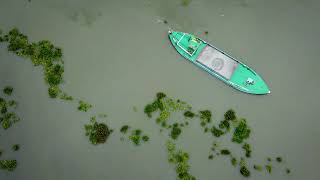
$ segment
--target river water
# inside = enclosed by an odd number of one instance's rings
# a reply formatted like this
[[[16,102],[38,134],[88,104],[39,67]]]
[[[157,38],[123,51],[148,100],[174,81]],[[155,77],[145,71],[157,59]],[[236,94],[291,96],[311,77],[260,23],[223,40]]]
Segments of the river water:
[[[0,0],[0,28],[5,31],[17,26],[32,41],[47,39],[63,49],[65,65],[63,90],[94,105],[95,112],[107,112],[107,123],[117,129],[125,123],[143,129],[150,137],[150,143],[135,147],[129,142],[121,142],[119,133],[113,133],[105,145],[92,146],[84,135],[83,126],[92,114],[77,112],[75,104],[49,99],[41,68],[35,68],[30,62],[7,52],[3,44],[0,49],[0,86],[10,85],[14,86],[14,97],[19,103],[17,111],[22,120],[7,131],[1,131],[0,146],[5,150],[1,158],[16,158],[19,164],[17,169],[12,173],[0,171],[0,179],[15,180],[68,180],[72,179],[85,180],[91,179],[98,180],[172,180],[176,178],[174,166],[167,162],[167,155],[164,145],[167,137],[160,134],[157,125],[143,114],[143,106],[152,100],[156,92],[162,91],[173,97],[182,99],[192,104],[195,109],[211,109],[215,120],[222,119],[224,110],[234,108],[240,117],[246,117],[252,130],[253,158],[248,162],[264,164],[266,156],[282,156],[285,160],[285,164],[275,166],[271,175],[266,172],[252,172],[252,179],[278,179],[313,180],[320,179],[319,171],[320,151],[320,120],[317,112],[320,106],[320,84],[317,76],[320,63],[318,56],[320,37],[320,1],[312,0],[192,0],[188,7],[182,6],[180,0],[54,0]],[[248,95],[237,91],[197,68],[179,56],[169,43],[166,32],[170,28],[195,34],[234,56],[257,71],[266,81],[273,93],[265,96]],[[243,179],[236,168],[232,167],[228,159],[220,157],[209,162],[208,157],[209,148],[212,141],[209,136],[203,134],[198,121],[184,130],[178,143],[183,150],[190,153],[191,173],[200,180],[221,179]],[[19,152],[10,152],[11,145],[17,143],[22,146]],[[289,176],[283,171],[288,166],[292,172]],[[133,111],[133,106],[137,107],[138,112]]]

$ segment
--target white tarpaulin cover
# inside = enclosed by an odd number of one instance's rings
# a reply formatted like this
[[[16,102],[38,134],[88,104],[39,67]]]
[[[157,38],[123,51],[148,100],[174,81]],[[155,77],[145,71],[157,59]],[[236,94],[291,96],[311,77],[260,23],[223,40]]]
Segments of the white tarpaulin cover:
[[[200,54],[197,59],[197,63],[198,62],[206,66],[212,70],[216,72],[224,77],[229,80],[231,77],[236,68],[237,68],[238,64],[237,62],[225,55],[219,51],[210,46],[206,46]]]

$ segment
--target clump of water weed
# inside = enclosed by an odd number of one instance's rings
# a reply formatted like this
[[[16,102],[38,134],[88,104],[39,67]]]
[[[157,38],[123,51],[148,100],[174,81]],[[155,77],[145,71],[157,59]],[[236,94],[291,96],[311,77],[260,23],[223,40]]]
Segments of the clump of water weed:
[[[252,152],[250,144],[246,143],[241,147],[245,150],[245,154],[247,158],[251,157],[251,152]]]
[[[136,129],[132,131],[130,136],[129,137],[129,138],[134,144],[135,145],[137,146],[141,144],[141,139],[144,142],[148,142],[149,140],[149,136],[141,134],[143,133],[142,130],[138,129]]]
[[[9,86],[7,86],[3,89],[3,93],[10,96],[11,95],[13,91],[13,87]]]
[[[20,145],[18,144],[14,144],[12,147],[13,152],[14,151],[18,151],[20,149]]]
[[[195,180],[196,178],[190,174],[190,166],[188,162],[190,157],[188,153],[184,152],[181,150],[176,150],[175,144],[171,141],[169,139],[166,143],[166,145],[168,153],[168,159],[169,163],[174,164],[177,176],[177,179],[180,180],[184,179],[187,180]]]
[[[1,38],[1,42],[6,42],[8,43],[7,47],[8,51],[13,53],[21,57],[24,57],[30,59],[34,66],[41,66],[44,71],[44,79],[47,85],[49,86],[48,89],[49,96],[52,98],[56,98],[62,92],[59,87],[63,82],[63,76],[64,70],[62,58],[62,52],[61,48],[54,46],[50,41],[46,40],[42,40],[38,42],[29,42],[28,37],[20,32],[17,28],[13,28],[6,34]]]
[[[78,110],[81,111],[86,112],[93,107],[92,106],[92,105],[88,103],[81,100],[79,102]]]
[[[248,168],[247,169],[247,165],[244,159],[245,158],[241,158],[239,165],[240,165],[240,174],[244,176],[245,177],[249,177],[250,176],[250,172]]]
[[[85,127],[85,135],[88,136],[89,136],[89,141],[94,145],[101,144],[105,143],[108,138],[113,131],[113,130],[108,127],[105,123],[101,123],[96,122],[96,121],[95,117],[92,117],[89,124],[85,124],[84,129]]]
[[[14,171],[16,169],[17,165],[17,160],[0,160],[0,169],[10,171]]]
[[[251,131],[247,125],[246,119],[241,119],[238,124],[235,128],[232,139],[232,141],[238,143],[242,143],[245,139],[249,138],[249,136]]]

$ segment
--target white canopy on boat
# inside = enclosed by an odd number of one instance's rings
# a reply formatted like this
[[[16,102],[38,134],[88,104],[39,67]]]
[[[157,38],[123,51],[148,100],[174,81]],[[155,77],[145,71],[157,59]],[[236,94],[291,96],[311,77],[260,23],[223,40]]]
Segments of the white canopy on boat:
[[[214,48],[210,46],[206,46],[200,54],[197,59],[197,62],[202,64],[215,72],[216,72],[227,79],[228,80],[230,79],[233,73],[237,67],[238,65],[238,63],[232,59],[222,53]]]

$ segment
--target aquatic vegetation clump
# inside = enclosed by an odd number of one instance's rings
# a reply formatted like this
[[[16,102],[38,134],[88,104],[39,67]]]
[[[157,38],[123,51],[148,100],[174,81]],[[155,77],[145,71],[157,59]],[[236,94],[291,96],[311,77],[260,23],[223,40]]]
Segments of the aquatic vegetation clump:
[[[191,0],[181,0],[182,5],[184,6],[188,6],[191,2]]]
[[[16,169],[17,165],[17,160],[0,160],[0,169],[10,171],[14,171]]]
[[[226,113],[225,111],[224,118],[224,119],[228,121],[232,120],[236,120],[236,114],[234,110],[233,109],[229,109]]]
[[[71,96],[64,92],[60,93],[59,99],[60,98],[61,100],[72,101],[73,101],[74,97],[73,99],[73,96]]]
[[[272,172],[272,165],[270,164],[266,165],[265,166],[265,167],[268,173],[271,174]]]
[[[202,110],[204,111],[199,111],[200,115],[200,119],[201,121],[206,123],[210,123],[211,121],[212,114],[211,111],[207,110]]]
[[[11,112],[6,112],[6,114],[5,112],[1,118],[0,116],[0,121],[3,128],[4,129],[6,130],[7,129],[11,127],[12,125],[13,124],[19,121],[20,121],[20,119],[15,113]]]
[[[235,129],[233,134],[232,141],[238,143],[242,143],[245,139],[249,138],[250,133],[251,131],[248,127],[245,119],[241,119],[238,125]]]
[[[223,149],[220,151],[221,155],[230,155],[232,153],[227,149]]]
[[[250,144],[246,143],[241,147],[245,150],[245,154],[247,158],[251,157],[251,152],[252,152]]]
[[[254,165],[253,168],[258,171],[262,171],[262,167],[259,165]]]
[[[147,135],[144,135],[143,137],[142,135],[142,139],[144,142],[148,142],[149,141],[149,137]]]
[[[15,108],[15,106],[16,108],[18,103],[14,100],[9,100],[8,102],[8,106],[11,107]]]
[[[175,140],[176,139],[178,138],[181,133],[182,132],[177,123],[176,122],[173,126],[172,131],[171,129],[170,137]]]
[[[9,86],[7,86],[3,89],[3,93],[10,96],[11,95],[13,91],[13,87]]]
[[[228,120],[222,120],[224,121],[220,121],[219,126],[220,129],[226,129],[224,130],[229,131],[230,128],[230,124]]]
[[[188,118],[192,118],[196,115],[194,113],[190,111],[186,111],[185,113],[184,111],[184,116]]]
[[[14,144],[12,147],[13,152],[14,151],[18,151],[20,149],[20,145],[18,144]]]
[[[231,157],[231,161],[230,159],[232,165],[235,166],[237,165],[237,159],[235,157]]]
[[[292,173],[291,172],[291,171],[288,167],[286,170],[287,175],[288,174]]]
[[[129,140],[132,141],[133,144],[137,146],[141,144],[141,139],[144,142],[148,142],[150,138],[145,133],[143,136],[143,131],[140,129],[134,129],[136,130],[132,130],[130,137],[129,135]]]
[[[151,104],[147,104],[144,109],[144,114],[145,112],[150,119],[152,117],[152,113],[158,110],[159,106],[159,104],[158,104],[159,102],[155,102]]]
[[[213,159],[214,157],[214,155],[210,154],[208,157],[208,159]]]
[[[92,109],[92,105],[81,100],[79,102],[78,110],[80,111],[87,112],[91,107]]]
[[[90,142],[94,145],[101,144],[105,143],[108,138],[113,131],[114,130],[110,129],[109,128],[106,124],[102,123],[99,123],[94,120],[93,120],[89,122],[91,123],[89,124],[85,124],[85,135],[90,137],[89,138]]]
[[[30,59],[34,66],[42,66],[44,73],[45,79],[46,84],[50,87],[48,89],[49,97],[54,98],[58,97],[58,95],[62,92],[59,87],[62,82],[63,84],[63,76],[64,70],[63,66],[64,62],[62,60],[62,52],[61,48],[55,47],[50,41],[46,40],[42,40],[38,42],[34,42],[30,43],[27,36],[21,33],[17,28],[12,28],[1,40],[8,43],[7,47],[8,51],[16,54],[16,55]],[[68,101],[71,98],[67,98]]]
[[[163,92],[159,92],[156,94],[156,98],[151,104],[147,104],[144,109],[144,114],[145,112],[150,119],[152,117],[152,113],[158,110],[163,111],[164,109],[162,99],[166,97],[166,94],[162,93]]]
[[[277,158],[276,156],[276,161],[280,163],[281,161],[282,163],[282,157],[278,156]]]
[[[162,92],[159,92],[156,94],[157,100],[161,100],[161,99],[166,97],[167,95],[166,94]]]
[[[240,174],[244,176],[245,177],[249,177],[250,176],[250,172],[248,168],[247,169],[247,165],[244,158],[241,158],[239,165],[240,165]]]
[[[130,127],[127,125],[123,125],[120,130],[120,132],[126,134]]]
[[[241,166],[240,169],[241,176],[242,175],[245,177],[249,177],[250,176],[250,172],[246,166]]]
[[[225,133],[223,131],[217,128],[213,125],[212,129],[211,127],[211,132],[215,137],[219,137],[223,135]]]
[[[167,141],[166,143],[168,154],[168,159],[169,163],[174,164],[175,164],[175,168],[177,175],[177,180],[195,180],[196,178],[190,174],[190,165],[188,164],[189,158],[189,154],[180,150],[176,150],[175,144],[171,141]]]
[[[56,86],[50,86],[48,89],[48,93],[50,98],[55,98],[60,94],[61,90]]]

